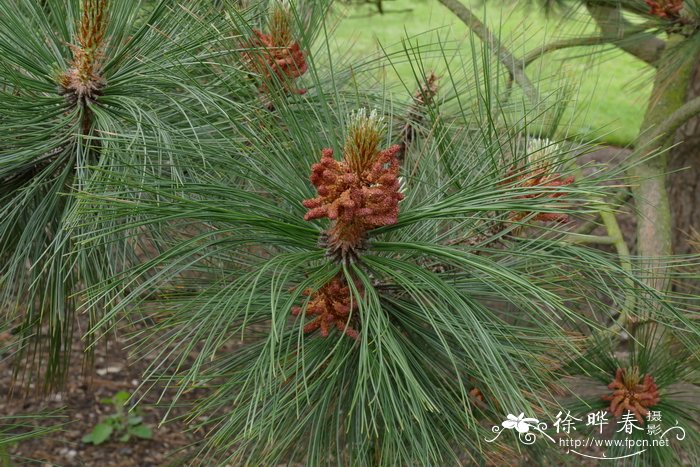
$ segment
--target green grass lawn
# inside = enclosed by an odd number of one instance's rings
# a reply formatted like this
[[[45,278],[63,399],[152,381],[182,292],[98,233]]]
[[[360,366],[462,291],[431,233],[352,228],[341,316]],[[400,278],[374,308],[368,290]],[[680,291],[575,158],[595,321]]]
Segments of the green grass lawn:
[[[533,81],[539,80],[544,91],[556,81],[552,76],[563,76],[578,90],[576,102],[570,106],[568,117],[576,131],[585,133],[589,132],[606,143],[618,145],[631,144],[637,134],[651,87],[652,68],[632,57],[620,52],[612,52],[590,55],[591,48],[575,48],[548,54],[528,68],[528,74]],[[459,40],[468,36],[469,31],[454,15],[435,0],[392,0],[386,2],[386,15],[378,15],[374,7],[368,6],[348,8],[336,31],[337,47],[351,47],[351,53],[360,56],[365,56],[380,49],[378,43],[385,47],[398,44],[403,37],[416,35],[431,30],[442,38]],[[578,34],[596,34],[596,28],[583,16],[570,18],[564,21],[554,15],[549,20],[535,6],[515,8],[504,3],[486,5],[474,3],[470,6],[489,26],[513,52],[517,56],[550,40],[572,37]],[[467,40],[460,54],[472,55]]]

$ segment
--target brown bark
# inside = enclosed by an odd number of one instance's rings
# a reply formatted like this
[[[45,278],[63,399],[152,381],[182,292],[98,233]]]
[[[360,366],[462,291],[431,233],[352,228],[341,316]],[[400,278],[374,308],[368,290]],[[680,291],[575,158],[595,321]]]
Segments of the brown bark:
[[[677,132],[675,140],[680,144],[672,149],[669,160],[669,171],[673,172],[668,177],[668,184],[670,200],[672,209],[673,233],[672,240],[674,254],[686,254],[694,251],[689,239],[694,232],[700,232],[700,114],[687,121]],[[687,100],[700,96],[700,56],[698,56],[693,74],[689,84]]]
[[[669,191],[666,185],[669,155],[667,151],[674,141],[673,135],[683,121],[695,114],[687,109],[695,109],[697,105],[695,101],[687,102],[687,88],[696,67],[692,59],[699,53],[696,47],[690,57],[683,60],[674,60],[679,50],[685,54],[684,37],[679,35],[671,35],[659,64],[663,67],[656,75],[652,92],[638,138],[631,159],[636,162],[628,172],[633,183],[632,188],[637,214],[637,250],[641,267],[648,270],[649,274],[644,281],[650,286],[663,293],[669,290],[671,283],[667,259],[672,253],[672,243],[673,229],[669,196]]]

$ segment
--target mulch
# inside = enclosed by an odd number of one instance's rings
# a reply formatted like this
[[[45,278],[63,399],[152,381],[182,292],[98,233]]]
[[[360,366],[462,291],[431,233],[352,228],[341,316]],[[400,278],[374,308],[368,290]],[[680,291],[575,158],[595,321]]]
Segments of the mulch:
[[[82,437],[90,432],[99,421],[115,412],[113,407],[100,401],[124,390],[134,395],[142,382],[141,376],[151,362],[147,359],[131,360],[122,340],[113,340],[106,346],[100,346],[95,351],[94,368],[84,374],[80,360],[82,344],[77,337],[73,347],[75,358],[62,391],[45,394],[39,393],[34,382],[9,384],[13,379],[13,367],[9,358],[0,359],[0,377],[3,383],[0,387],[0,414],[4,417],[42,413],[52,413],[49,417],[30,421],[34,425],[43,426],[61,425],[60,430],[48,435],[22,442],[10,448],[10,453],[16,465],[91,466],[134,466],[143,467],[181,464],[192,460],[193,444],[202,439],[202,433],[188,431],[184,422],[177,420],[158,425],[168,407],[156,404],[160,393],[157,389],[145,394],[138,406],[145,424],[153,429],[153,438],[149,440],[133,438],[126,442],[111,440],[96,446],[81,442]],[[202,396],[203,389],[184,394],[182,402],[186,403]],[[175,408],[170,414],[171,419],[184,413],[185,408]]]

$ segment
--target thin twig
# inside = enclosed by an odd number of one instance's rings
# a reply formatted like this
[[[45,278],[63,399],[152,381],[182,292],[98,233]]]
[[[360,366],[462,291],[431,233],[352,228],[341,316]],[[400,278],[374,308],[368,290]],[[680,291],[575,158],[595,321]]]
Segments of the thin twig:
[[[602,204],[598,210],[600,216],[607,231],[607,236],[598,238],[606,240],[607,244],[614,245],[618,256],[621,267],[628,276],[624,280],[628,287],[625,293],[625,301],[619,315],[614,324],[609,330],[616,331],[620,329],[625,329],[625,325],[632,323],[631,314],[636,304],[636,298],[633,292],[635,284],[631,277],[633,273],[631,256],[625,239],[614,212],[616,205],[613,201]],[[578,164],[574,161],[574,168],[577,178],[583,178],[583,172]],[[576,238],[581,236],[586,237],[598,237],[573,232],[570,234]],[[599,200],[594,200],[599,206],[600,204]],[[625,191],[621,193],[627,194],[629,192]]]
[[[591,244],[612,245],[616,243],[616,239],[610,236],[602,236],[598,235],[582,234],[575,232],[568,232],[564,240],[568,243],[577,244]]]
[[[620,261],[620,266],[630,276],[625,279],[625,283],[629,286],[625,294],[625,301],[615,324],[619,329],[623,329],[632,322],[631,314],[636,304],[636,297],[632,292],[635,284],[631,277],[633,273],[630,253],[615,214],[610,210],[611,206],[607,206],[599,211],[609,236],[612,238]]]
[[[612,44],[618,47],[622,47],[621,41],[625,38],[617,34],[606,34],[604,30],[603,35],[583,37],[577,37],[555,41],[536,48],[528,52],[523,56],[522,61],[525,68],[536,60],[540,58],[545,54],[559,50],[576,47],[591,46],[606,44]],[[630,29],[625,31],[626,36],[644,32],[651,26],[647,24],[645,24],[635,26]]]
[[[600,216],[600,212],[598,211],[593,218],[582,223],[574,232],[578,234],[590,234],[599,224],[597,221]],[[627,202],[631,198],[631,194],[628,188],[623,188],[615,195],[611,201],[607,204],[614,207],[619,206]]]
[[[498,59],[508,71],[515,81],[522,89],[528,99],[532,104],[536,105],[541,102],[538,91],[526,75],[523,61],[515,57],[484,24],[474,15],[472,11],[457,0],[439,0],[442,4],[458,17],[471,31],[485,43],[491,46]]]

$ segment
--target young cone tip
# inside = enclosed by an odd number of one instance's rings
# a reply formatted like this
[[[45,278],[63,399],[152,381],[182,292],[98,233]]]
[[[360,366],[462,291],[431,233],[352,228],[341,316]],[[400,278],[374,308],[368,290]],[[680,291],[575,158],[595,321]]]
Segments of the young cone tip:
[[[660,18],[677,21],[680,18],[683,7],[683,0],[662,0],[658,1],[652,0],[645,0],[645,3],[650,7],[649,14]]]
[[[384,119],[375,109],[368,113],[367,109],[363,108],[351,114],[344,147],[344,158],[356,174],[360,174],[371,166],[375,160],[379,151],[378,148],[386,129]]]
[[[268,17],[268,26],[269,34],[273,40],[272,45],[276,47],[286,47],[292,42],[291,19],[292,14],[288,3],[279,0],[271,2]]]
[[[76,44],[70,46],[73,57],[70,68],[59,76],[58,80],[61,87],[61,93],[67,96],[72,101],[77,102],[85,99],[94,100],[101,92],[105,85],[101,72],[104,44],[107,26],[107,0],[84,0],[81,5],[82,11],[81,21],[78,25],[78,33],[76,39]]]

